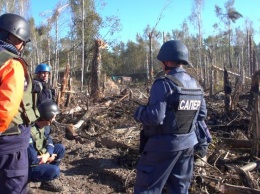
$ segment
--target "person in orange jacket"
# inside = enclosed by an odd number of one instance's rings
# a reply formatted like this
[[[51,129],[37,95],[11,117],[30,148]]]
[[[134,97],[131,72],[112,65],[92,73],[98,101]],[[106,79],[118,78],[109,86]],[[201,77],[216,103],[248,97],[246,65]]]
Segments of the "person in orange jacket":
[[[0,194],[27,194],[28,168],[28,160],[27,147],[29,146],[30,132],[30,128],[31,126],[37,118],[37,114],[34,108],[32,92],[32,79],[29,72],[27,63],[25,61],[21,56],[21,52],[25,49],[26,43],[30,41],[30,27],[28,22],[22,17],[18,15],[10,13],[7,13],[0,16],[0,184]]]

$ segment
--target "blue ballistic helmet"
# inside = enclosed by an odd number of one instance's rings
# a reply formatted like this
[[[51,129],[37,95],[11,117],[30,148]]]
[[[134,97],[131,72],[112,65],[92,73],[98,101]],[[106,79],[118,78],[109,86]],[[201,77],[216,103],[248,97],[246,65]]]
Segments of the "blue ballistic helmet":
[[[157,58],[158,60],[163,62],[168,61],[174,61],[181,62],[185,65],[187,65],[189,64],[188,57],[188,50],[186,46],[180,41],[178,40],[171,40],[166,42],[165,42],[160,49],[159,54],[158,52]]]
[[[38,74],[40,72],[51,72],[51,67],[49,65],[45,64],[40,64],[36,67],[35,72],[35,74]]]

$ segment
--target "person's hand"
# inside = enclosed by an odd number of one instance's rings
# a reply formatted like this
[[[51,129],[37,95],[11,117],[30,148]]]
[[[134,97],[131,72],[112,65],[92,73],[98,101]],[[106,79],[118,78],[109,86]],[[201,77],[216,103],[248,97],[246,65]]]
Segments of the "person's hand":
[[[39,164],[43,164],[47,163],[47,162],[50,157],[50,155],[47,151],[47,153],[41,155],[37,157],[37,158],[41,159],[39,163]]]
[[[134,114],[134,119],[138,122],[140,122],[141,115],[142,113],[146,108],[146,106],[139,106],[136,110]]]
[[[57,154],[52,154],[51,157],[48,158],[47,162],[52,163],[50,162],[54,161],[57,156]]]

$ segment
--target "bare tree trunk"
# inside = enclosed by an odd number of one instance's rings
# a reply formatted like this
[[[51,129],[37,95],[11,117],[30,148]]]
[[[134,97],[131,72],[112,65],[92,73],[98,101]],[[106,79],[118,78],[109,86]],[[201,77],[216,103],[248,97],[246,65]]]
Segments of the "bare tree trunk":
[[[53,69],[53,84],[56,84],[57,83],[58,73],[57,65],[58,61],[58,16],[56,16],[56,21],[55,36],[55,57]]]
[[[257,99],[256,107],[257,109],[256,122],[256,126],[255,128],[253,138],[254,136],[253,140],[254,142],[254,146],[252,152],[253,150],[253,155],[256,155],[254,156],[259,157],[260,155],[260,141],[259,143],[260,135],[260,130],[259,126],[260,118],[259,119],[260,111],[260,98],[258,94]]]
[[[50,31],[48,31],[47,36],[48,53],[48,62],[51,68],[53,69],[53,64],[51,64],[51,40]],[[55,75],[52,73],[50,79],[50,85],[56,87],[53,83],[53,80]],[[51,30],[50,26],[51,26],[50,22],[48,22],[48,26]]]
[[[254,67],[253,60],[252,49],[253,51],[252,44],[252,36],[250,32],[248,39],[249,39],[249,46],[248,44],[249,48],[249,61],[250,73],[250,77],[254,72]]]
[[[61,93],[59,97],[61,97],[58,100],[58,105],[60,106],[64,106],[64,105],[66,101],[66,91],[68,83],[70,71],[70,67],[69,64],[67,64],[65,72],[63,78],[63,80],[60,93]]]
[[[211,69],[213,69],[212,73],[213,71],[213,77],[214,83],[220,83],[218,81],[218,73],[219,75],[218,71],[213,68]],[[213,89],[215,93],[216,90],[218,85],[216,84],[214,84]],[[211,66],[213,67],[213,65]]]
[[[92,64],[91,81],[91,97],[96,101],[100,99],[101,91],[100,83],[101,79],[101,56],[100,51],[102,47],[103,49],[105,45],[103,41],[101,40],[95,40],[95,46],[94,51]]]
[[[210,68],[212,71],[209,72],[209,77],[210,91],[210,96],[212,96],[214,92],[213,81],[214,74],[213,69],[211,65]]]
[[[147,78],[146,76],[148,82],[149,78],[150,80],[149,75],[149,61],[147,53],[146,55],[146,74]]]
[[[236,77],[236,82],[235,89],[231,98],[231,109],[233,110],[235,109],[237,105],[239,100],[239,96],[242,90],[243,86],[243,75],[239,76],[241,77]]]
[[[227,70],[224,67],[224,86],[225,98],[224,102],[225,100],[225,110],[227,114],[231,109],[232,100],[231,97],[232,88],[230,78],[229,78]]]
[[[209,71],[209,76],[210,92],[210,96],[212,96],[214,92],[213,81],[214,75],[213,60],[213,54],[211,49],[209,49],[208,52],[208,59],[209,65],[208,63]]]
[[[229,63],[231,70],[233,67],[231,56],[231,28],[230,24],[231,25],[229,20],[229,26],[228,31],[230,32],[228,32],[229,46],[229,52],[228,50],[229,56],[228,55],[229,58]]]
[[[250,95],[249,97],[247,109],[250,111],[254,108],[255,104],[254,103],[255,99],[254,101],[254,93],[259,93],[259,86],[260,74],[260,70],[256,72],[255,72],[253,76],[252,77],[251,84]]]
[[[68,107],[71,101],[71,99],[73,94],[74,93],[70,92],[68,94],[68,96],[65,106]],[[69,91],[73,91],[72,90],[72,79],[70,76],[68,84]]]
[[[256,52],[254,48],[251,49],[253,50],[252,54],[252,60],[253,68],[253,72],[251,73],[255,73],[257,70],[257,64],[256,60],[257,62],[256,57]],[[253,45],[251,46],[253,47]]]
[[[85,19],[84,4],[84,0],[82,2],[82,59],[81,74],[81,91],[83,91],[84,77],[84,71],[85,63],[84,65],[85,60],[84,62],[85,57],[84,52],[85,54],[85,32],[84,23]]]
[[[260,74],[260,70],[253,75],[252,79],[250,95],[249,103],[248,108],[253,110],[252,111],[251,118],[249,128],[249,134],[251,134],[253,138],[253,144],[252,151],[252,155],[259,157],[260,155],[260,141],[259,143],[260,135],[260,128],[259,124],[260,120],[260,97],[259,92]]]
[[[254,125],[251,126],[255,126],[252,128],[253,138],[253,142],[252,154],[257,157],[259,157],[260,155],[260,141],[259,143],[260,135],[260,128],[259,124],[260,120],[260,98],[259,94],[254,94],[255,96],[255,108],[253,113],[252,116],[251,121],[252,119],[254,120],[250,122],[254,122]]]
[[[248,68],[248,75],[251,76],[252,74],[251,59],[251,45],[250,34],[248,30],[247,31],[247,63],[249,67]]]
[[[152,79],[153,77],[153,69],[152,54],[152,40],[153,32],[150,32],[148,36],[149,38],[149,79],[148,80]]]

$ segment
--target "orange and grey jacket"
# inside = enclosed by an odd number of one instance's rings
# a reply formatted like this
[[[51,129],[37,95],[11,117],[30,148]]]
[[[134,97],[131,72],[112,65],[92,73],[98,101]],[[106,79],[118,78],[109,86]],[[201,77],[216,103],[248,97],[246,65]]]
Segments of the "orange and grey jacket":
[[[32,93],[32,79],[30,74],[27,68],[28,66],[24,60],[18,56],[4,49],[0,49],[0,136],[5,135],[12,135],[19,134],[20,132],[18,125],[22,124],[29,125],[36,120],[38,114],[36,113]]]

